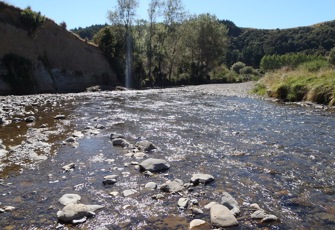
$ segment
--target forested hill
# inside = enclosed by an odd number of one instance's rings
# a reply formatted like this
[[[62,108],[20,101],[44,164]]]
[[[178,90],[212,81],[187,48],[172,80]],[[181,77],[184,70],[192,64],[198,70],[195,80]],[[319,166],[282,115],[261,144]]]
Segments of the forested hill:
[[[293,53],[298,53],[322,55],[323,56],[328,54],[329,50],[335,46],[335,20],[321,23],[310,26],[285,29],[276,29],[272,30],[248,28],[237,27],[232,21],[226,20],[219,21],[228,27],[228,35],[229,41],[228,50],[225,62],[226,66],[230,66],[238,61],[243,61],[246,65],[258,68],[260,63],[261,58],[265,55]],[[92,26],[84,28],[73,29],[72,32],[76,33],[84,39],[89,39],[90,41],[98,31],[107,25],[92,25]]]
[[[236,26],[233,22],[226,20],[220,21],[227,26],[229,39],[230,40],[227,55],[226,64],[229,66],[238,61],[242,61],[247,65],[255,67],[259,67],[260,61],[263,56],[267,54],[270,55],[275,54],[298,53],[322,55],[323,56],[328,54],[329,50],[335,46],[335,21],[331,21],[317,24],[312,26],[283,29],[267,30],[263,29],[241,28]]]

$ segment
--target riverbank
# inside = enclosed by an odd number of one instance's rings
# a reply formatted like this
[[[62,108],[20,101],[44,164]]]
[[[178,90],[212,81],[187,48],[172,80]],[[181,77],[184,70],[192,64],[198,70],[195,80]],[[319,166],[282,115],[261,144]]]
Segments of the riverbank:
[[[272,97],[281,100],[289,102],[294,102],[307,101],[328,106],[335,106],[335,70],[332,68],[322,69],[311,71],[307,69],[301,68],[294,70],[287,70],[283,69],[267,73],[264,77],[260,79],[255,88],[254,92],[260,95]]]

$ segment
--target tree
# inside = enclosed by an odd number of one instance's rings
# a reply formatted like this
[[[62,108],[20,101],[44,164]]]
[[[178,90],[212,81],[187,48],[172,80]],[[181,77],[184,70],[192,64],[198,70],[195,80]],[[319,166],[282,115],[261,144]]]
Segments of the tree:
[[[151,0],[150,4],[149,2],[148,14],[149,22],[148,41],[147,49],[148,65],[148,77],[152,85],[154,80],[153,78],[152,75],[152,71],[153,51],[153,38],[155,34],[155,29],[156,21],[157,17],[161,15],[160,7],[164,4],[159,0]]]
[[[129,88],[132,87],[132,34],[131,27],[136,15],[136,8],[138,7],[138,3],[137,0],[117,0],[118,4],[114,11],[109,11],[108,13],[108,17],[111,23],[115,25],[123,25],[125,29],[125,33],[126,55],[125,80],[126,78],[125,86]]]

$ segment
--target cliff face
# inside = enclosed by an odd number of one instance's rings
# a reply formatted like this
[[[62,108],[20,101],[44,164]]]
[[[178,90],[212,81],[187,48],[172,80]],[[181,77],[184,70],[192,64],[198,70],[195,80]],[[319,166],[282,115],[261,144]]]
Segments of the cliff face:
[[[31,64],[27,75],[31,88],[30,93],[44,93],[49,92],[53,93],[60,92],[76,92],[85,90],[88,86],[99,85],[108,89],[116,85],[116,75],[98,47],[87,43],[74,34],[59,26],[52,21],[48,19],[38,28],[32,33],[26,29],[20,18],[21,10],[0,2],[0,94],[12,94],[14,93],[21,94],[13,89],[13,84],[8,81],[8,73],[18,72],[17,65],[13,65],[10,69],[4,62],[4,57],[10,54],[24,59]]]

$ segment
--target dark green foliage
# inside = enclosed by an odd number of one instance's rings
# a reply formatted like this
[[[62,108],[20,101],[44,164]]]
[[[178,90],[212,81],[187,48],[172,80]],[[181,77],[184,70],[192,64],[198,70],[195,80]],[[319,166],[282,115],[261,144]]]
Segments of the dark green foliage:
[[[30,35],[34,33],[35,32],[37,28],[41,27],[46,20],[46,19],[40,12],[36,12],[31,9],[31,7],[28,7],[22,11],[21,12],[21,20],[25,27],[28,31]]]
[[[280,69],[284,67],[296,68],[297,67],[303,63],[310,62],[316,63],[314,64],[317,65],[321,65],[324,63],[325,59],[324,57],[312,55],[308,55],[300,53],[295,54],[275,55],[265,55],[262,59],[260,65],[261,70],[264,71],[268,71]]]
[[[107,26],[107,24],[103,25],[94,25],[84,28],[81,27],[77,28],[71,30],[72,32],[77,34],[83,39],[93,40],[93,37],[103,28]]]
[[[65,31],[67,28],[67,26],[66,21],[65,23],[64,21],[59,24]]]
[[[231,66],[231,70],[238,74],[239,74],[241,69],[243,69],[246,65],[242,62],[237,62],[235,63]]]
[[[27,94],[34,93],[34,85],[32,77],[33,66],[31,61],[30,60],[15,54],[5,54],[2,61],[4,65],[7,69],[9,73],[5,76],[4,80],[7,81],[13,90],[15,94]]]
[[[324,23],[307,27],[301,27],[289,29],[263,30],[259,29],[239,28],[240,30],[231,25],[231,27],[234,32],[229,32],[229,45],[226,60],[226,65],[229,66],[238,61],[244,62],[247,66],[259,67],[261,59],[266,55],[281,55],[289,53],[300,53],[314,55],[320,55],[324,56],[328,53],[330,49],[334,47],[335,41],[335,21],[331,21]],[[227,24],[224,20],[222,23]]]

